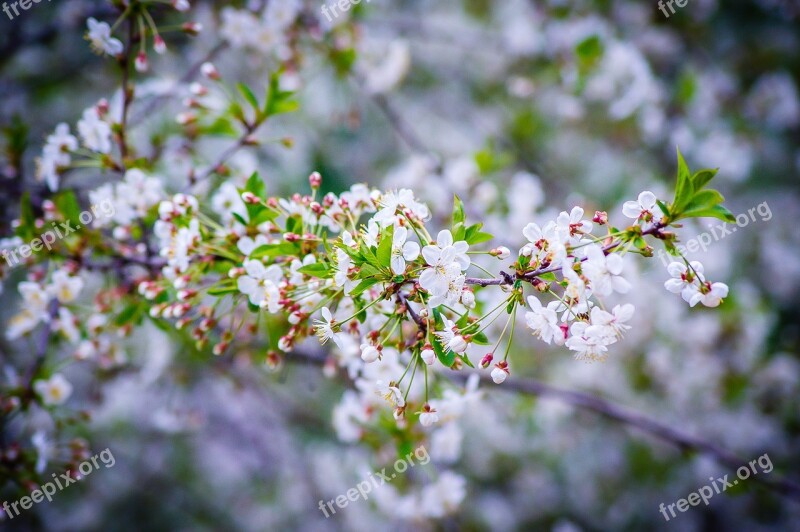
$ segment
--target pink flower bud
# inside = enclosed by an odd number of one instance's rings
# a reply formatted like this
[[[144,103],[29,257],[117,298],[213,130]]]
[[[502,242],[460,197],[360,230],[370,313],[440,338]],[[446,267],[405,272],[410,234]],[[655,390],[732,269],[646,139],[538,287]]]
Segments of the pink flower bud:
[[[186,33],[194,36],[198,34],[203,28],[202,24],[195,22],[188,22],[181,25],[182,30]]]
[[[145,52],[139,52],[135,60],[135,68],[137,72],[143,73],[148,70],[148,63],[147,56]]]
[[[486,368],[490,365],[493,360],[493,353],[490,352],[485,355],[482,359],[480,363],[481,368]]]
[[[245,203],[254,204],[259,204],[261,201],[255,194],[249,191],[246,191],[241,194],[242,199]]]
[[[606,212],[604,211],[596,211],[592,221],[600,225],[604,225],[608,223],[608,216]]]
[[[502,361],[497,363],[491,373],[491,377],[493,381],[497,384],[503,383],[506,379],[509,373],[508,365],[506,361]]]
[[[321,186],[322,178],[320,173],[318,172],[313,172],[309,177],[309,182],[312,189],[317,189]]]
[[[202,75],[209,79],[213,80],[217,80],[221,79],[219,72],[213,64],[209,62],[206,62],[201,65],[201,71]]]
[[[160,35],[156,35],[154,39],[154,49],[156,53],[161,54],[165,53],[167,49],[166,44],[164,40]]]

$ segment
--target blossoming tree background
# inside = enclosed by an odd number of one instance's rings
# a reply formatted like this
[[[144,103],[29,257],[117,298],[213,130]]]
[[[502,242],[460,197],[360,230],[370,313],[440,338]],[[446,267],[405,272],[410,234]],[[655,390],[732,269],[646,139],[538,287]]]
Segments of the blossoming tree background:
[[[694,1],[666,20],[657,7],[633,2],[368,2],[332,11],[302,0],[192,3],[185,1],[76,1],[39,5],[1,24],[0,53],[2,320],[0,395],[0,495],[13,502],[106,446],[116,454],[115,469],[95,474],[21,515],[0,514],[2,527],[62,529],[492,529],[791,528],[800,518],[798,471],[798,290],[797,175],[800,168],[796,7],[764,0],[731,7],[712,0]],[[658,508],[768,452],[774,468],[667,522]],[[331,515],[323,505],[423,445],[431,458]]]

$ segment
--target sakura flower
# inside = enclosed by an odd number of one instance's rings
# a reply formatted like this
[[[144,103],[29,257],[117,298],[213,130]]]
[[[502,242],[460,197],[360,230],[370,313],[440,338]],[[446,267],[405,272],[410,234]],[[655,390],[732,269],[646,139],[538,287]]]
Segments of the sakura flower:
[[[333,340],[336,345],[341,349],[343,349],[341,338],[342,333],[338,332],[335,332],[336,323],[329,308],[323,307],[321,310],[322,320],[315,320],[315,332],[323,345],[329,340]]]
[[[530,241],[520,251],[520,255],[531,257],[531,265],[536,266],[546,266],[558,267],[566,256],[566,249],[559,236],[556,223],[550,220],[543,228],[534,223],[529,223],[523,230],[523,235]]]
[[[436,358],[436,354],[432,347],[428,344],[425,345],[421,352],[421,357],[424,362],[428,365],[432,365]]]
[[[69,125],[65,123],[59,123],[52,134],[47,137],[46,141],[48,145],[54,146],[63,151],[74,151],[78,149],[78,143],[76,137],[70,134]]]
[[[247,274],[237,278],[237,286],[240,291],[248,296],[251,303],[262,308],[266,308],[271,313],[276,313],[279,309],[280,292],[278,288],[278,284],[281,280],[282,276],[282,271],[280,267],[275,264],[265,268],[264,264],[257,260],[246,260],[243,265]]]
[[[460,265],[462,271],[466,271],[469,267],[471,262],[467,253],[469,247],[466,241],[462,241],[454,242],[452,234],[449,230],[443,230],[438,233],[435,245],[425,247],[443,250],[449,247],[453,247],[454,253],[453,260]]]
[[[420,424],[425,427],[428,427],[438,422],[439,420],[439,416],[436,410],[432,408],[429,404],[425,404],[422,411],[419,414]]]
[[[93,151],[101,153],[109,153],[111,150],[111,126],[101,118],[95,106],[84,110],[81,120],[78,121],[77,126],[78,132],[85,147]]]
[[[445,325],[443,330],[435,333],[441,344],[445,347],[446,351],[452,351],[458,353],[462,353],[466,351],[468,344],[464,338],[464,337],[457,333],[458,330],[456,324],[451,320],[445,318],[444,321]]]
[[[377,393],[393,406],[398,407],[405,407],[405,400],[399,388],[395,385],[394,381],[387,384],[383,381],[378,380],[376,384],[377,388]]]
[[[380,355],[380,351],[374,346],[368,343],[363,343],[365,344],[361,344],[361,359],[366,363],[370,363],[374,362],[378,359]]]
[[[612,338],[616,338],[620,337],[624,331],[628,330],[632,327],[626,324],[633,316],[635,309],[632,304],[625,304],[623,305],[617,305],[609,312],[597,307],[592,308],[590,316],[592,326],[601,328],[601,336]]]
[[[116,56],[122,53],[124,48],[121,41],[111,36],[111,29],[108,23],[103,22],[99,22],[94,18],[90,17],[87,21],[88,32],[87,37],[93,50],[100,55],[107,54],[107,55]]]
[[[451,281],[456,274],[456,270],[449,265],[458,264],[458,270],[465,271],[471,262],[467,254],[468,246],[465,241],[453,242],[451,231],[443,230],[438,234],[436,244],[425,246],[422,250],[422,254],[429,267],[424,270],[420,276],[420,286],[435,296],[442,296],[449,291]]]
[[[630,283],[621,276],[623,265],[623,260],[621,256],[613,253],[606,256],[600,245],[592,244],[586,247],[586,255],[587,259],[583,265],[582,270],[584,274],[590,281],[593,292],[600,296],[606,296],[610,295],[615,291],[621,293],[626,293],[630,288]]]
[[[549,344],[554,341],[556,345],[563,345],[565,341],[564,332],[559,326],[556,311],[559,305],[559,301],[552,301],[545,308],[542,304],[539,299],[533,296],[528,296],[527,301],[532,311],[525,313],[526,323],[536,337]]]
[[[604,335],[604,329],[600,327],[592,326],[588,323],[581,321],[572,324],[570,331],[571,336],[566,341],[566,346],[571,350],[576,352],[575,356],[577,360],[594,361],[604,361],[607,357],[607,346],[611,342],[608,337]]]
[[[272,0],[267,5],[264,17],[268,25],[278,30],[283,30],[289,26],[296,18],[302,7],[300,0]]]
[[[228,225],[236,221],[234,214],[238,215],[247,221],[247,209],[235,185],[227,181],[221,185],[215,194],[211,197],[211,206],[214,211],[221,216],[224,223]]]
[[[556,231],[562,243],[566,243],[575,244],[580,241],[581,236],[592,232],[593,225],[591,221],[582,219],[584,214],[584,209],[580,207],[576,206],[569,213],[562,211],[558,216],[556,220]]]
[[[352,259],[350,257],[343,249],[336,249],[337,265],[336,273],[334,275],[334,282],[337,287],[344,287],[345,294],[349,294],[358,283],[354,280],[349,278],[350,269],[353,265]]]
[[[406,268],[406,261],[413,261],[419,256],[420,248],[418,244],[412,241],[406,242],[408,235],[408,231],[406,227],[400,226],[395,228],[393,236],[391,252],[391,268],[394,274],[400,275],[404,273]]]
[[[497,363],[491,373],[491,378],[495,384],[501,384],[505,381],[509,374],[508,363],[503,361]]]
[[[472,292],[463,290],[466,277],[461,271],[460,266],[456,263],[451,263],[446,269],[445,274],[447,281],[447,286],[444,292],[437,295],[432,295],[428,303],[429,308],[434,308],[443,304],[452,306],[462,298],[464,294],[470,294],[474,304],[474,295]],[[465,299],[469,302],[469,296]],[[469,306],[465,302],[465,306]]]
[[[649,191],[644,191],[638,195],[637,201],[626,201],[623,205],[623,214],[627,217],[636,220],[650,221],[655,217],[655,209],[657,205],[656,195]]]
[[[694,306],[697,302],[701,302],[705,307],[715,307],[719,306],[724,298],[728,296],[729,288],[725,283],[718,282],[710,283],[707,282],[702,285],[700,289],[692,298],[689,302],[690,306]]]
[[[430,218],[430,212],[427,206],[417,201],[414,197],[413,192],[409,189],[400,189],[402,190],[389,192],[383,195],[380,199],[380,209],[373,218],[381,227],[387,227],[395,224],[399,217],[397,214],[398,209],[424,221]]]
[[[130,206],[134,214],[139,218],[144,217],[149,209],[160,202],[163,198],[164,194],[162,187],[160,178],[149,176],[138,169],[130,169],[125,174],[123,181],[118,184],[116,190],[116,196]]]
[[[25,281],[18,284],[18,290],[24,302],[24,309],[29,311],[46,321],[48,303],[50,302],[52,293],[51,291],[34,282]]]
[[[368,222],[366,231],[363,231],[363,235],[364,242],[367,246],[372,247],[377,247],[378,243],[378,239],[380,228],[379,224],[373,219],[370,219]]]
[[[666,281],[664,285],[667,290],[673,293],[680,293],[682,298],[692,306],[691,302],[693,298],[699,291],[699,285],[705,281],[703,275],[704,269],[702,264],[696,260],[689,263],[690,268],[685,264],[677,261],[669,264],[667,269],[672,278]]]
[[[45,405],[51,406],[63,404],[68,399],[72,392],[72,386],[62,375],[57,373],[47,380],[39,380],[35,381],[33,386],[35,391],[40,397]]]
[[[14,340],[26,334],[34,329],[42,320],[42,314],[34,312],[26,308],[11,318],[6,329],[6,337],[10,340]]]
[[[65,307],[60,307],[58,310],[58,316],[53,325],[53,330],[60,332],[70,343],[75,344],[79,342],[80,338],[80,332],[77,326],[75,317],[70,310]]]

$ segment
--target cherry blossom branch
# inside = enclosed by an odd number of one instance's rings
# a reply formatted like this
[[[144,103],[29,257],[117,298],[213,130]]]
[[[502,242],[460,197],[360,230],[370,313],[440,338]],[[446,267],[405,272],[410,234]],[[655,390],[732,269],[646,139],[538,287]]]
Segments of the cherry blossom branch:
[[[200,182],[204,181],[214,174],[218,172],[223,165],[241,149],[245,146],[251,143],[251,135],[260,127],[263,122],[257,121],[245,123],[245,129],[236,142],[224,150],[213,164],[199,176],[190,175],[188,189]]]
[[[464,282],[467,284],[481,286],[513,285],[516,280],[531,282],[538,277],[550,273],[558,272],[562,270],[562,266],[540,268],[524,274],[517,273],[515,277],[505,272],[500,272],[500,277],[487,279],[483,278],[467,277]],[[641,232],[641,236],[660,236],[661,232],[668,224],[662,221],[659,221],[649,228]],[[607,255],[619,246],[623,244],[624,240],[617,240],[603,247],[603,252]],[[589,257],[583,257],[578,260],[584,263]]]

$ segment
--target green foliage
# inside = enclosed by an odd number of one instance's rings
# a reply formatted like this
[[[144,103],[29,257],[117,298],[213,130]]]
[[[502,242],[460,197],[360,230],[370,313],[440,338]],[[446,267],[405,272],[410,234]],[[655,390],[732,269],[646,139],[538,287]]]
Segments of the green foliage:
[[[722,205],[724,198],[718,190],[704,188],[713,178],[719,169],[704,169],[692,174],[679,149],[677,150],[678,163],[677,182],[675,196],[672,202],[669,206],[659,203],[660,208],[666,213],[670,223],[683,219],[691,218],[712,217],[731,223],[735,222],[735,218],[731,212]]]

